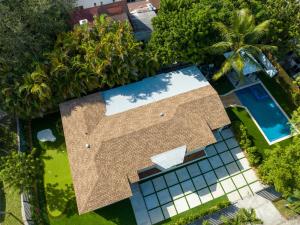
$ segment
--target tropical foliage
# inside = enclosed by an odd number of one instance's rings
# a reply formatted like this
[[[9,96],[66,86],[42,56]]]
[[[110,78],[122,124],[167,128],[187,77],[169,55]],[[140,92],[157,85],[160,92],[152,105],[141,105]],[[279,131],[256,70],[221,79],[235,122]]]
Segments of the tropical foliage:
[[[205,0],[204,1],[190,0],[186,1],[180,0],[166,0],[161,2],[161,7],[158,16],[153,19],[154,32],[149,43],[149,48],[157,54],[160,62],[164,65],[168,65],[174,63],[186,62],[193,63],[203,63],[206,59],[206,53],[204,49],[207,46],[212,44],[216,39],[215,31],[212,26],[212,22],[217,19],[223,19],[226,17],[230,17],[230,8],[229,10],[222,6],[223,2],[220,7],[217,2]]]
[[[36,64],[44,60],[44,53],[51,50],[58,34],[69,29],[68,22],[70,10],[72,6],[71,1],[67,0],[59,0],[55,1],[49,0],[40,0],[42,1],[28,0],[21,1],[13,0],[8,0],[4,1],[0,1],[0,16],[1,14],[0,26],[0,108],[13,114],[28,110],[29,104],[22,101],[31,101],[30,97],[31,93],[25,93],[26,88],[22,85],[25,85],[26,76],[34,71]],[[34,87],[33,92],[37,92],[36,87]],[[38,103],[32,101],[33,105]],[[37,83],[41,81],[34,81]]]
[[[247,156],[248,159],[251,166],[258,166],[261,164],[262,160],[262,155],[258,149],[257,146],[255,146],[253,142],[250,138],[247,127],[242,123],[240,122],[234,122],[233,125],[233,129],[236,136],[242,149],[246,152]]]
[[[248,210],[243,208],[239,210],[236,216],[232,218],[222,217],[221,219],[223,223],[221,224],[226,225],[250,225],[263,224],[262,220],[258,219],[256,216],[255,210],[251,208],[251,209]]]
[[[1,17],[0,24],[0,60],[1,70],[13,73],[26,72],[26,71],[33,60],[38,60],[42,57],[45,50],[50,50],[56,38],[56,34],[67,30],[68,26],[66,22],[68,18],[70,10],[72,6],[68,0],[59,0],[55,1],[49,0],[36,1],[32,0],[25,0],[21,1],[15,0],[0,1],[0,13]]]
[[[140,42],[135,41],[129,24],[110,20],[106,17],[102,16],[94,19],[94,26],[91,28],[87,25],[75,27],[73,31],[60,34],[54,46],[54,50],[46,54],[45,62],[35,64],[35,70],[30,73],[26,73],[21,83],[16,83],[9,88],[4,89],[2,92],[5,96],[4,102],[7,110],[12,110],[21,117],[30,118],[41,115],[46,112],[56,107],[61,102],[69,98],[78,97],[96,89],[116,86],[125,84],[139,79],[154,73],[157,67],[157,63],[146,50],[143,50]]]
[[[291,120],[292,127],[292,131],[295,132],[295,133],[300,131],[300,107],[298,107],[298,109],[293,112]]]
[[[218,79],[222,76],[227,73],[233,68],[237,71],[238,75],[242,78],[246,60],[252,60],[253,63],[257,64],[258,67],[261,67],[259,63],[254,58],[258,58],[262,51],[272,51],[276,49],[276,46],[261,44],[261,39],[269,32],[271,20],[264,21],[257,25],[256,26],[254,14],[253,16],[248,9],[243,9],[235,12],[231,22],[231,26],[227,26],[221,22],[215,22],[214,25],[219,31],[223,40],[214,44],[209,48],[212,53],[218,54],[222,54],[228,51],[232,51],[232,54],[227,58],[219,71],[214,75],[214,79]]]
[[[6,124],[2,123],[0,123],[0,156],[3,155],[10,154],[8,153],[15,149],[16,145],[17,137],[15,133],[11,131],[10,127]]]
[[[3,181],[6,186],[15,190],[20,191],[27,190],[33,187],[33,186],[38,179],[39,175],[42,170],[42,165],[40,159],[35,157],[33,153],[29,154],[23,153],[18,153],[17,151],[13,151],[8,155],[0,157],[0,180]]]
[[[293,195],[294,191],[300,190],[300,151],[299,153],[300,145],[300,137],[295,137],[292,144],[282,148],[282,147],[278,145],[270,150],[266,151],[267,157],[263,164],[261,166],[259,170],[262,179],[266,182],[274,185],[276,190],[282,193],[286,196]]]

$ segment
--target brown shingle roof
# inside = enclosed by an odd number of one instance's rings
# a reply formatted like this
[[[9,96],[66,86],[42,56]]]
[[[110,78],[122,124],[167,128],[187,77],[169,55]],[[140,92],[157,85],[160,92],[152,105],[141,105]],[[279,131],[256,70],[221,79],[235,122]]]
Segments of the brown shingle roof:
[[[105,14],[115,20],[124,21],[128,20],[128,15],[127,17],[128,10],[126,1],[118,1],[120,2],[116,2],[109,4],[83,9],[78,9],[73,12],[71,16],[71,24],[73,25],[78,24],[80,20],[87,19],[91,24],[93,21],[94,16]]]
[[[157,10],[160,9],[160,0],[150,0],[151,3]]]
[[[231,123],[216,92],[210,85],[120,113],[109,116],[105,116],[106,107],[100,93],[94,94],[66,102],[60,105],[61,113],[69,159],[79,213],[83,213],[103,207],[131,196],[131,192],[129,183],[138,181],[138,171],[153,165],[150,157],[186,144],[188,152],[215,142],[212,130],[222,127]],[[85,147],[86,143],[90,144],[90,150]],[[165,113],[164,117],[159,116],[161,111]]]

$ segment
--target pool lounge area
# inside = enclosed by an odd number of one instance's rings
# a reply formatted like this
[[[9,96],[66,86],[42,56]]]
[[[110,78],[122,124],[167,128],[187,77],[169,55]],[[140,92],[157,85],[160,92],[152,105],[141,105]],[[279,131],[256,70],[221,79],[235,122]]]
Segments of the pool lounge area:
[[[235,91],[236,94],[242,105],[246,107],[253,119],[256,124],[266,140],[270,145],[291,137],[291,131],[288,117],[276,101],[260,82],[255,84],[251,85]]]

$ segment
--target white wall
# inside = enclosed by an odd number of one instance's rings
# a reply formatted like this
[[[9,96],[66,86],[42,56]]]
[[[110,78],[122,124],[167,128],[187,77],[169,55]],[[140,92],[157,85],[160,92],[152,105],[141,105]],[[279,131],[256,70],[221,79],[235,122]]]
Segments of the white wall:
[[[103,5],[104,4],[107,4],[119,1],[122,1],[120,0],[114,0],[116,1],[110,0],[75,0],[75,4],[77,7],[82,6],[84,7],[82,8],[87,8],[94,7],[94,3],[96,3],[97,6],[101,5],[101,1]]]

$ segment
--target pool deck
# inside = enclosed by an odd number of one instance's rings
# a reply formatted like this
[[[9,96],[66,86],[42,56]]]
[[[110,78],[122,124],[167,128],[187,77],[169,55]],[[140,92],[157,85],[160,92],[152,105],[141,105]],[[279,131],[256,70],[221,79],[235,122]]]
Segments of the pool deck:
[[[225,108],[226,108],[237,105],[241,106],[242,105],[240,101],[234,92],[232,92],[226,95],[220,96],[222,102]]]

